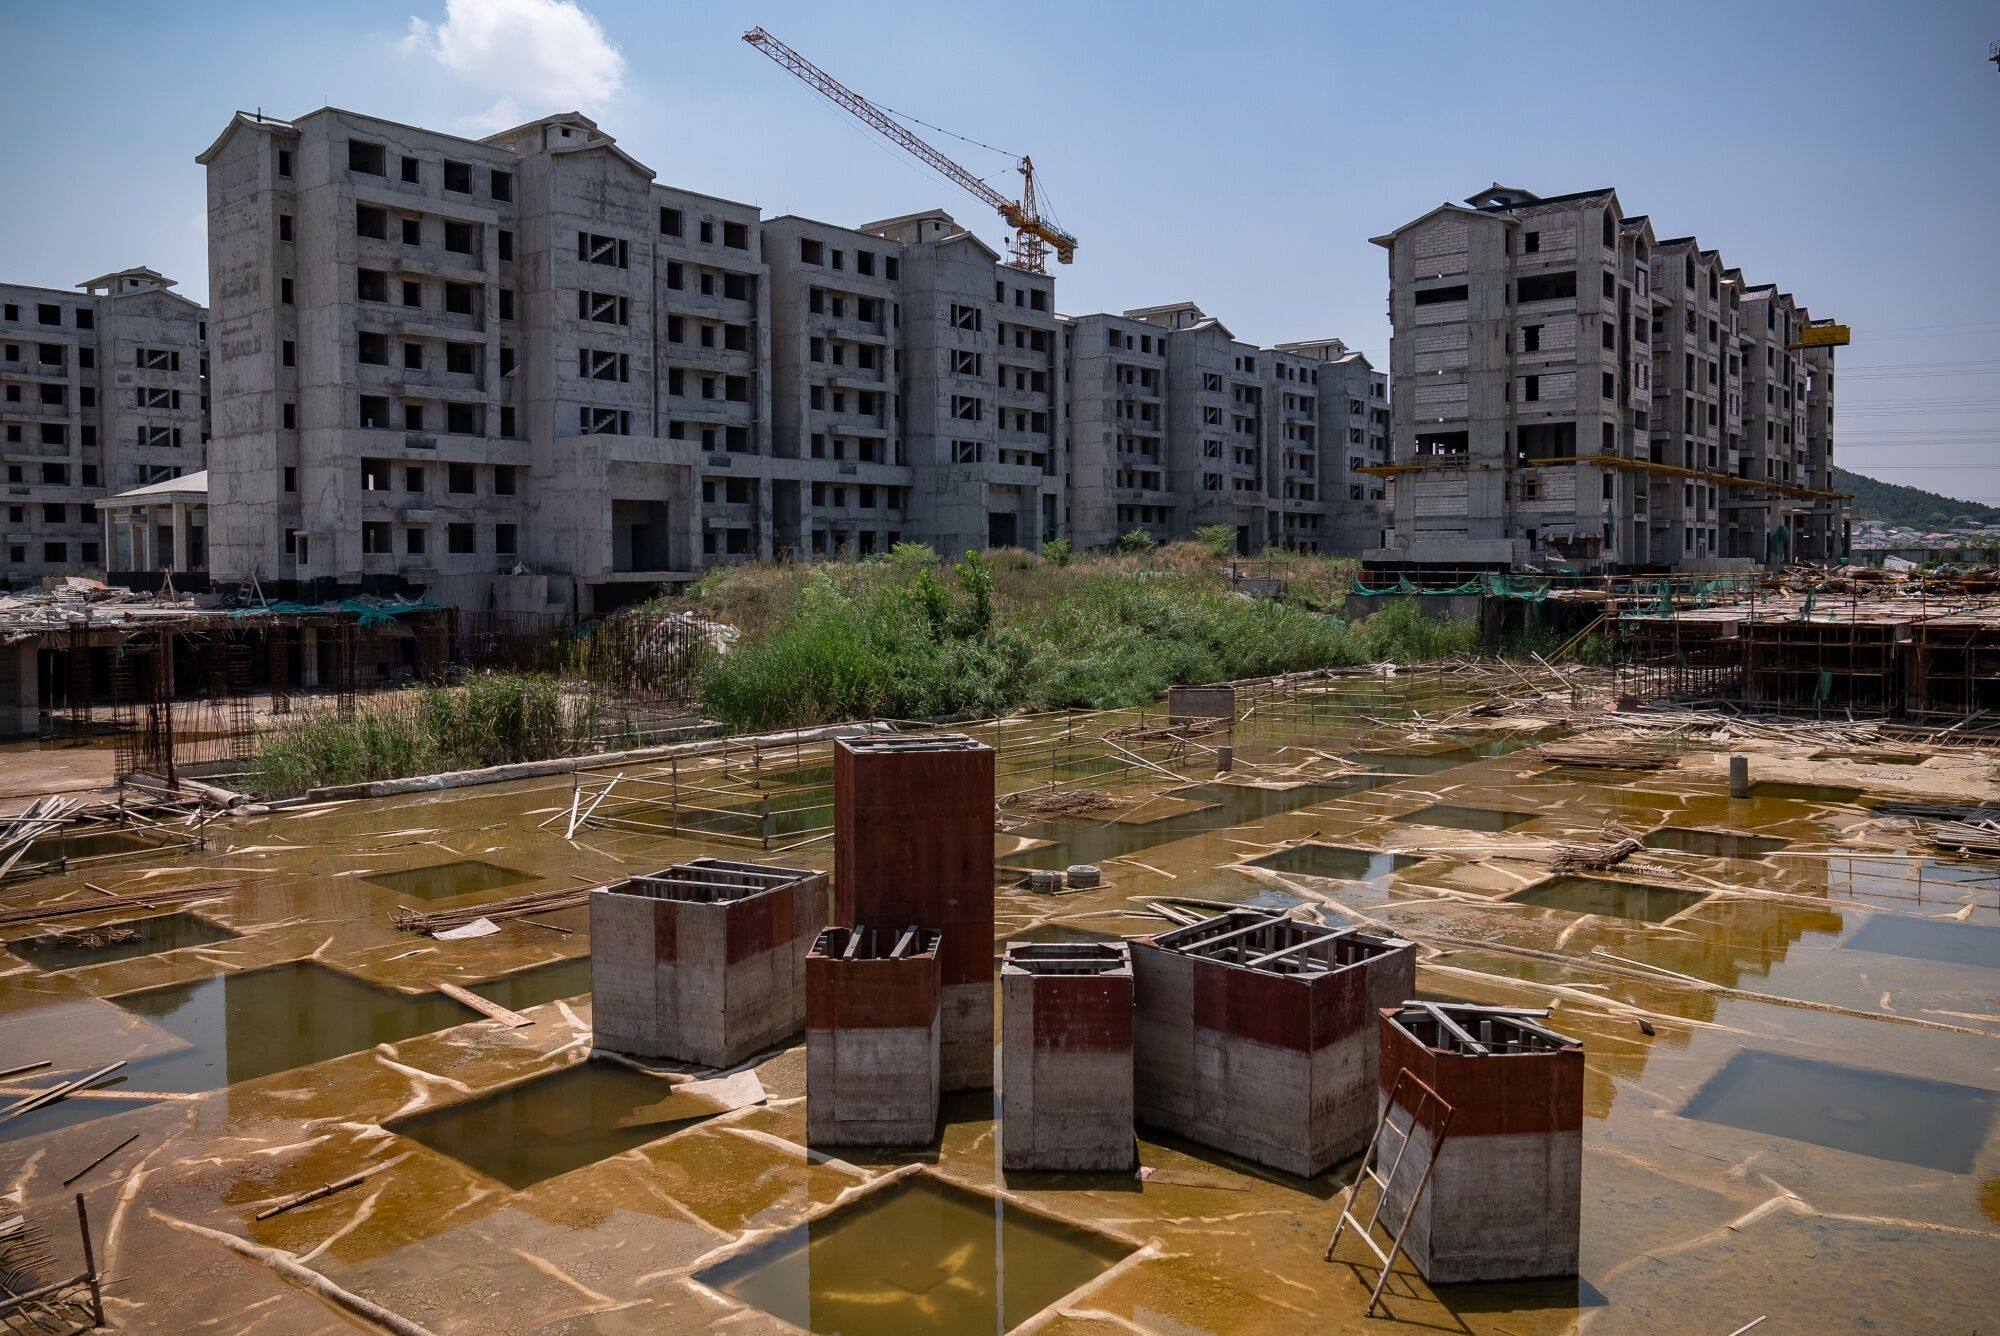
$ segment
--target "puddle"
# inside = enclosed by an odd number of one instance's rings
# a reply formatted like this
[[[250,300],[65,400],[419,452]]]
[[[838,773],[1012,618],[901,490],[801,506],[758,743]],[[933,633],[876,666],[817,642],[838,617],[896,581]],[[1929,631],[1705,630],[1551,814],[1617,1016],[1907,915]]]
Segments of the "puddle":
[[[1305,844],[1250,860],[1254,865],[1276,871],[1334,879],[1368,881],[1383,877],[1422,860],[1410,856],[1320,844]]]
[[[46,837],[32,841],[20,861],[20,866],[32,866],[60,859],[78,860],[151,851],[162,847],[160,840],[129,831],[102,831],[95,833]]]
[[[1755,859],[1787,848],[1791,842],[1783,838],[1737,834],[1679,827],[1667,827],[1648,832],[1641,841],[1646,848],[1671,850],[1710,857],[1738,859]]]
[[[1012,833],[1028,838],[1054,841],[1050,845],[1003,856],[1007,866],[1039,870],[1061,869],[1075,863],[1103,863],[1116,856],[1133,853],[1209,832],[1254,822],[1340,796],[1395,782],[1392,776],[1379,776],[1310,783],[1283,789],[1227,784],[1207,784],[1169,791],[1172,797],[1208,806],[1149,822],[1038,822],[1025,824]]]
[[[45,971],[54,972],[83,966],[144,956],[233,939],[239,935],[199,915],[181,912],[128,920],[67,932],[51,932],[9,942],[7,950]],[[131,932],[129,940],[108,940]],[[90,945],[93,935],[103,945]]]
[[[669,1082],[610,1061],[586,1061],[511,1087],[437,1108],[386,1125],[389,1130],[419,1142],[517,1190],[644,1145],[720,1112],[716,1104],[691,1096],[675,1095]]]
[[[111,1000],[187,1042],[189,1048],[136,1062],[125,1069],[134,1088],[192,1092],[206,1091],[478,1019],[479,1013],[437,993],[408,996],[306,960],[117,996]]]
[[[2000,928],[1942,920],[1893,915],[1874,915],[1841,944],[1848,949],[2000,970]]]
[[[1396,818],[1403,823],[1490,833],[1502,832],[1537,819],[1542,814],[1436,804]]]
[[[92,1099],[85,1096],[71,1096],[0,1123],[0,1143],[36,1136],[155,1104],[153,1100],[120,1100]],[[38,1083],[36,1088],[51,1088],[66,1079],[86,1074],[79,1071]],[[114,1085],[120,1083],[114,1079],[99,1084]]]
[[[1511,901],[1578,914],[1593,914],[1660,923],[1704,900],[1704,894],[1635,883],[1576,876],[1560,876],[1509,897]]]
[[[468,986],[469,991],[514,1011],[560,999],[572,998],[589,993],[593,987],[590,956],[580,956],[518,971]]]
[[[1958,906],[1973,892],[2000,892],[2000,866],[1990,862],[1936,860],[1927,858],[1856,854],[1829,856],[1826,860],[1828,893],[1872,902],[1895,901],[1914,903],[1938,902]]]
[[[1131,1249],[1104,1235],[1033,1214],[919,1172],[808,1225],[793,1227],[763,1245],[699,1273],[698,1280],[797,1327],[829,1336],[899,1336],[903,1333],[1005,1332],[1108,1269]]]
[[[537,879],[531,875],[480,860],[460,860],[454,862],[383,873],[363,879],[401,894],[428,901],[448,898],[523,884]]]
[[[1402,753],[1349,753],[1343,758],[1372,771],[1385,772],[1401,776],[1425,776],[1464,766],[1482,758],[1472,749],[1468,748],[1439,753],[1420,754]]]
[[[1738,1053],[1699,1090],[1682,1112],[1685,1117],[1952,1173],[1968,1172],[1985,1137],[1998,1096],[1989,1090],[1749,1049]]]
[[[1751,797],[1761,799],[1780,799],[1826,805],[1853,805],[1859,803],[1861,789],[1851,787],[1771,781],[1759,781],[1751,784]]]

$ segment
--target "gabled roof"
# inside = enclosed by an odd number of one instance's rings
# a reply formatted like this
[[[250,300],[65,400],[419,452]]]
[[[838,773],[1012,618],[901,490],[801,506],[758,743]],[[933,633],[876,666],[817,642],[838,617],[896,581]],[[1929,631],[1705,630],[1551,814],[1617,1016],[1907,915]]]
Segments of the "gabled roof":
[[[79,282],[76,287],[88,291],[116,289],[122,279],[139,279],[150,283],[154,286],[162,289],[177,286],[175,281],[148,267],[135,266]]]
[[[198,164],[207,165],[219,152],[230,138],[239,131],[252,130],[268,134],[296,134],[296,128],[292,123],[278,118],[265,116],[261,113],[238,110],[210,144],[195,159]]]
[[[1403,233],[1423,224],[1442,213],[1454,213],[1473,219],[1489,220],[1504,225],[1512,225],[1514,220],[1492,213],[1449,202],[1445,202],[1414,219],[1386,233],[1368,239],[1371,243],[1388,248],[1392,246],[1395,239]]]
[[[204,469],[187,474],[138,487],[106,497],[99,505],[112,504],[125,500],[140,502],[165,499],[169,497],[182,495],[206,497],[209,490],[209,472]]]

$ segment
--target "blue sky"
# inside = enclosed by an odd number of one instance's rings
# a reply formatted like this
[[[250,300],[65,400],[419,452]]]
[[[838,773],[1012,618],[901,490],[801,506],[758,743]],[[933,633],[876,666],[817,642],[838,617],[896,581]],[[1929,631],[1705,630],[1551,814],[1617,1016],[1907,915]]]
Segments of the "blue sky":
[[[237,106],[293,116],[325,103],[474,135],[502,121],[580,104],[666,182],[849,224],[940,204],[997,244],[1000,222],[841,118],[738,38],[758,22],[872,99],[975,140],[1033,155],[1054,213],[1083,243],[1058,283],[1058,307],[1079,313],[1191,298],[1256,343],[1335,335],[1379,357],[1386,347],[1384,258],[1366,239],[1495,179],[1546,194],[1610,185],[1665,236],[1694,233],[1754,282],[1779,281],[1811,308],[1852,324],[1856,343],[1842,355],[1837,456],[1847,467],[1957,495],[2000,501],[2000,70],[1984,57],[2000,33],[2000,10],[1975,3],[1617,6],[1084,3],[964,7],[761,0],[749,6],[583,0],[588,21],[554,0],[399,0],[301,5],[0,2],[0,103],[11,129],[0,201],[0,277],[58,287],[127,263],[152,264],[206,297],[203,174],[193,160]],[[1006,189],[1015,182],[1003,155],[939,135],[935,142]]]

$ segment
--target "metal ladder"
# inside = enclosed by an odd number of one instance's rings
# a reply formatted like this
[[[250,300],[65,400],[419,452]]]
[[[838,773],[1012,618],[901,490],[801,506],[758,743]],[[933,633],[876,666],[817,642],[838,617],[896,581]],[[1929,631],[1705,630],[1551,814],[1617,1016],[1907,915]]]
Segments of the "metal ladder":
[[[1342,1234],[1350,1224],[1382,1266],[1363,1314],[1373,1315],[1433,1169],[1453,1115],[1453,1107],[1406,1068],[1402,1068],[1394,1082],[1378,1125],[1360,1162],[1356,1176],[1346,1191],[1338,1223],[1322,1259],[1330,1263]],[[1433,1130],[1431,1143],[1402,1219],[1393,1231],[1387,1252],[1378,1245],[1373,1234],[1389,1196],[1391,1183],[1396,1182],[1417,1126],[1425,1121],[1422,1111],[1433,1106],[1442,1113]],[[1385,1128],[1402,1138],[1386,1175],[1378,1173],[1373,1167]],[[1365,1223],[1353,1212],[1363,1180],[1372,1180],[1379,1190],[1374,1209]],[[1392,1116],[1401,1105],[1410,1119],[1405,1127],[1395,1127]],[[1415,1103],[1403,1105],[1405,1086],[1415,1087]]]

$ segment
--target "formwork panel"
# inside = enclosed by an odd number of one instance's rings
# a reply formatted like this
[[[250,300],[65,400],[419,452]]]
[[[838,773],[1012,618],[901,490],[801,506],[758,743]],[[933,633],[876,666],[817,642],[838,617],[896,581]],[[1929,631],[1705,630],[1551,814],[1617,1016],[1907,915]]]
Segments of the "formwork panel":
[[[1133,1165],[1133,978],[1129,948],[1123,943],[1008,943],[1001,970],[1002,1042],[1001,1114],[1003,1167],[1026,1170],[1126,1170]]]
[[[939,933],[913,928],[859,926],[822,931],[807,958],[807,1140],[814,1145],[919,1146],[935,1138],[940,1088],[940,976]]]
[[[1298,1176],[1311,1177],[1364,1147],[1374,1123],[1378,1008],[1388,999],[1399,1003],[1414,992],[1414,945],[1401,939],[1323,927],[1251,911],[1234,911],[1183,929],[1134,941],[1136,1110],[1139,1120]]]
[[[992,1087],[994,1027],[994,898],[993,841],[995,756],[991,748],[958,734],[840,739],[834,745],[834,918],[839,923],[917,923],[941,932],[943,1082],[946,1091]]]
[[[609,1050],[718,1067],[730,1066],[797,1033],[805,1020],[805,954],[825,923],[828,899],[825,873],[702,857],[595,890],[589,898],[593,955],[593,1025],[595,1045]]]

